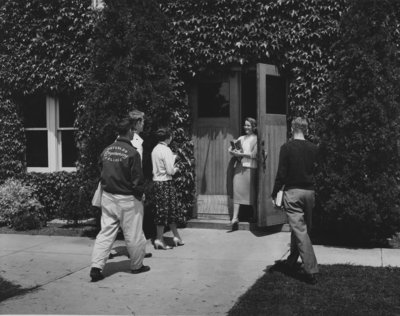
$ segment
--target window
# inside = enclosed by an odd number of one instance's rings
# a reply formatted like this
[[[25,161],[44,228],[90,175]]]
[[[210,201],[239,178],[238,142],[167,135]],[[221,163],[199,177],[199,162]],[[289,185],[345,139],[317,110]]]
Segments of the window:
[[[266,107],[266,112],[269,114],[286,114],[287,110],[287,86],[286,88],[287,83],[285,78],[276,76],[266,75],[266,98],[267,102]]]
[[[230,88],[228,78],[227,80],[215,81],[211,81],[199,82],[198,89],[198,117],[229,117],[230,113],[229,109],[230,107]]]
[[[75,165],[77,158],[77,150],[74,139],[74,131],[75,107],[71,98],[64,96],[56,98],[47,96],[36,95],[24,97],[17,102],[19,103],[26,135],[26,158],[28,171],[50,172],[63,170],[68,171],[72,171],[76,170]]]

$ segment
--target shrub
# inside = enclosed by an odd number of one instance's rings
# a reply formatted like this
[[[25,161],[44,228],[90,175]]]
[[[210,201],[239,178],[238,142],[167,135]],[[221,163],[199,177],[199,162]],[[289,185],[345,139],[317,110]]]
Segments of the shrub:
[[[97,186],[97,182],[94,184],[88,183],[84,183],[80,177],[76,176],[75,178],[68,182],[68,184],[62,188],[61,193],[60,200],[60,204],[58,209],[56,213],[57,218],[64,219],[71,221],[77,224],[79,220],[86,219],[93,217],[98,215],[98,211],[91,205],[91,201],[94,193],[94,187]]]
[[[19,180],[8,178],[0,187],[0,223],[8,225],[18,230],[22,230],[40,228],[45,222],[44,206],[43,206],[34,195],[35,189],[33,186],[25,185]]]
[[[392,1],[356,0],[345,14],[340,26],[341,37],[334,47],[336,68],[330,81],[330,88],[322,103],[317,119],[317,131],[320,138],[321,157],[320,170],[317,179],[319,201],[322,208],[316,215],[319,230],[335,236],[348,243],[359,243],[381,242],[400,230],[399,198],[400,194],[399,178],[400,162],[397,142],[400,135],[400,61],[394,37],[399,22],[394,14],[399,11],[398,4]]]
[[[46,217],[46,220],[52,220],[58,215],[58,211],[60,208],[62,194],[70,189],[72,182],[76,181],[76,172],[70,172],[60,171],[62,172],[44,173],[31,172],[23,175],[20,178],[25,185],[34,187],[37,198],[44,207],[44,213]]]

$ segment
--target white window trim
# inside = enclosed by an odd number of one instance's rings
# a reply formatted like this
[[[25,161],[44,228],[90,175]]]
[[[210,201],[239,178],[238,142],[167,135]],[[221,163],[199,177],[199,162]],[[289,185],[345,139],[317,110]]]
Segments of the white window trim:
[[[27,167],[27,172],[41,172],[46,173],[50,172],[63,171],[71,172],[76,171],[76,167],[62,167],[62,157],[61,130],[76,130],[76,128],[59,128],[59,99],[54,97],[46,96],[46,128],[25,128],[26,131],[33,130],[43,130],[47,131],[48,151],[48,167]]]

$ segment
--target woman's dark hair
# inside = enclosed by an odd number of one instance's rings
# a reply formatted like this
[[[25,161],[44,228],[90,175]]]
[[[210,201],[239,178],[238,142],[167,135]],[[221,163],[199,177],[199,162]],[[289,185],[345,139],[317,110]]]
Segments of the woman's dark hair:
[[[163,141],[171,137],[171,133],[169,129],[167,128],[160,128],[155,132],[156,140],[159,141]]]

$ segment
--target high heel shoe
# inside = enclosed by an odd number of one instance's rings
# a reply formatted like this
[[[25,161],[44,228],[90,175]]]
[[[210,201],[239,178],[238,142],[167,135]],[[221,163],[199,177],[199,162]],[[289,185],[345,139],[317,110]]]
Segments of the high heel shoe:
[[[157,249],[168,250],[173,248],[169,246],[164,244],[161,240],[157,239],[155,240],[154,241],[154,247],[157,251]]]
[[[183,246],[185,244],[181,239],[177,237],[173,237],[173,240],[175,247],[179,246]]]
[[[233,221],[231,225],[231,231],[235,231],[239,229],[239,221]]]

